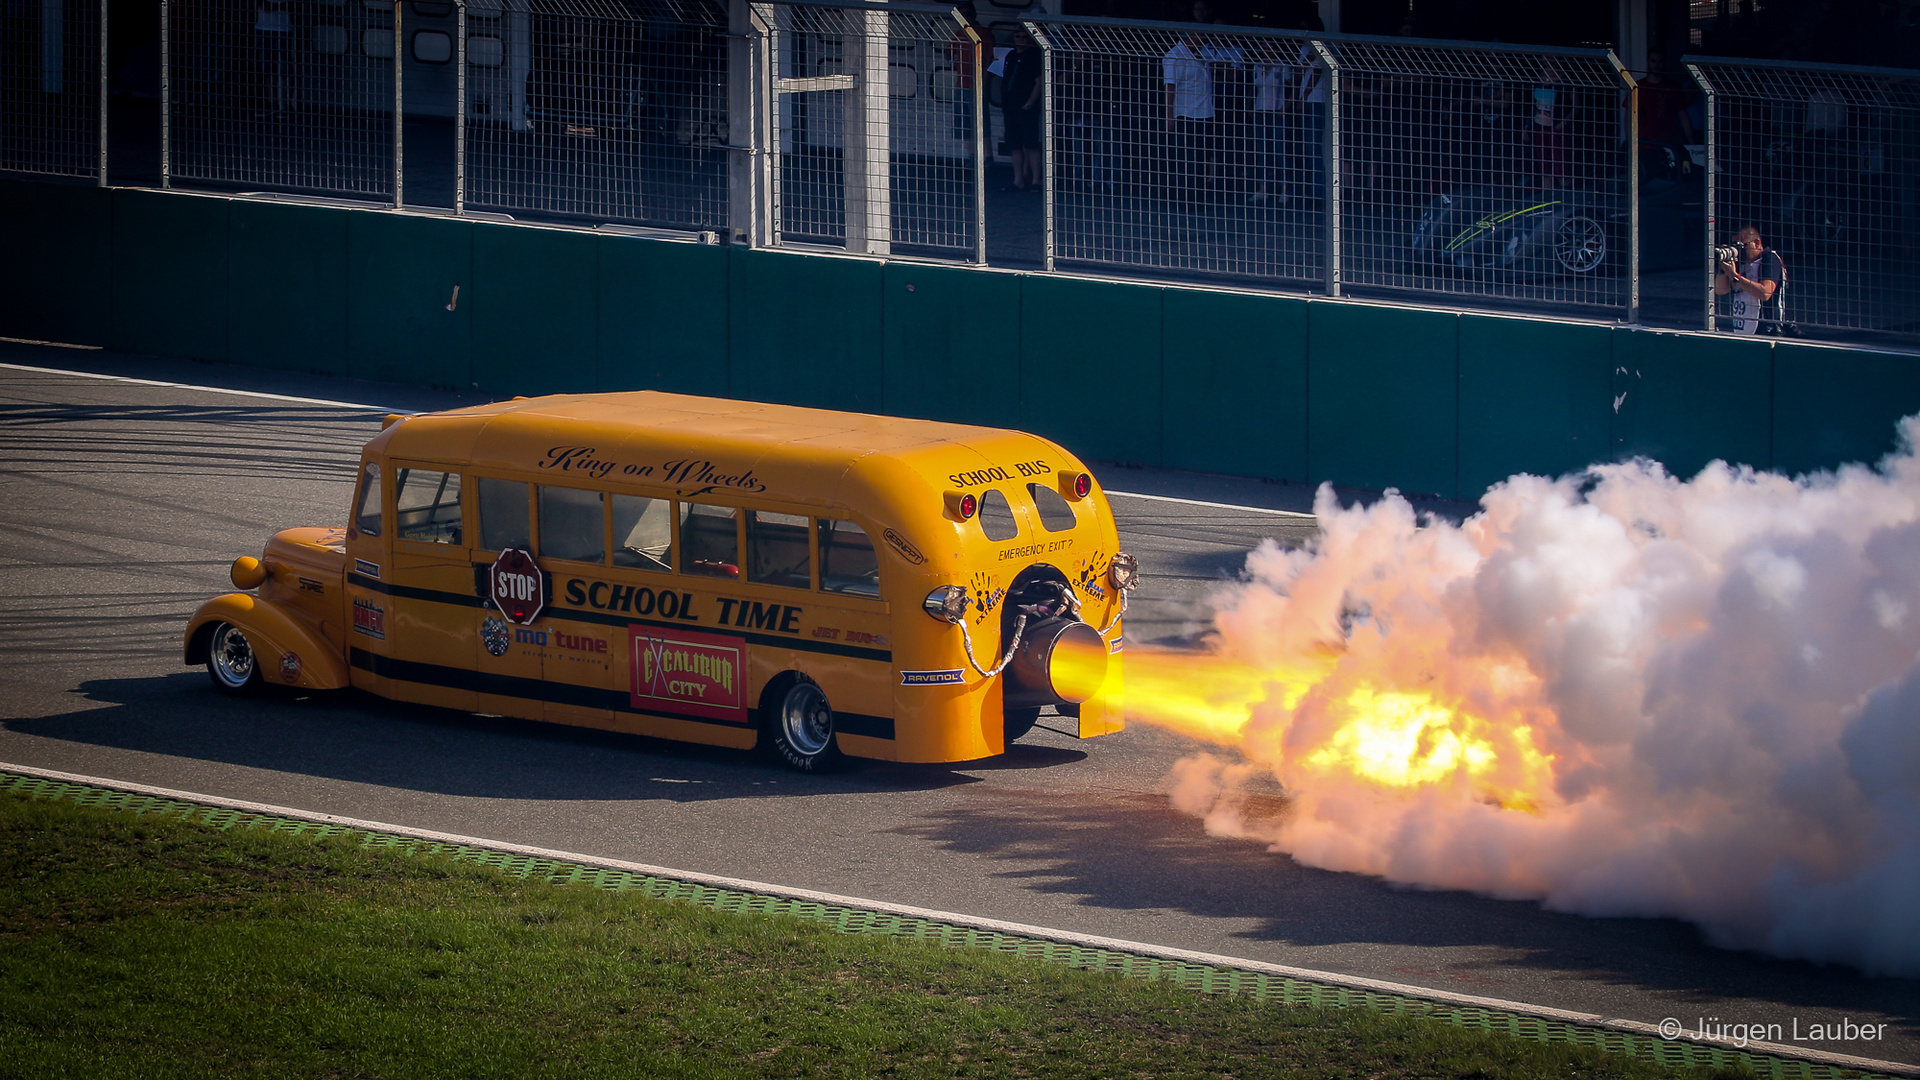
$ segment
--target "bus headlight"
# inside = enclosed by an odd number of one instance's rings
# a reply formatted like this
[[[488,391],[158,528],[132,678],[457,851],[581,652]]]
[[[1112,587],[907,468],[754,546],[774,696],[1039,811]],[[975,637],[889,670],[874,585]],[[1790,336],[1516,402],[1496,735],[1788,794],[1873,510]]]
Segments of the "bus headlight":
[[[953,624],[962,623],[971,601],[965,586],[947,585],[932,590],[923,601],[923,608],[929,616],[937,620]]]
[[[1136,558],[1125,552],[1118,552],[1113,558],[1110,565],[1109,576],[1111,582],[1116,588],[1126,592],[1134,590],[1139,585],[1139,565]]]

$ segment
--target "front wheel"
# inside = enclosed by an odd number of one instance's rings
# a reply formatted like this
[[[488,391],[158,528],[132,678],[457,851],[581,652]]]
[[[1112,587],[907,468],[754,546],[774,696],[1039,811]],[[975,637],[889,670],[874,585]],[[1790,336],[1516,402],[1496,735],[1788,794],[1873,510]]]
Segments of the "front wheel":
[[[1567,273],[1584,274],[1592,272],[1605,262],[1608,250],[1605,228],[1592,218],[1578,213],[1561,222],[1556,231],[1554,253],[1557,262]]]
[[[816,683],[802,675],[793,675],[770,695],[767,725],[774,749],[789,766],[802,772],[826,772],[845,762],[835,740],[834,712],[824,692]]]
[[[257,693],[263,684],[256,653],[242,630],[230,623],[218,623],[212,632],[207,662],[208,673],[216,688],[227,694],[245,696]]]

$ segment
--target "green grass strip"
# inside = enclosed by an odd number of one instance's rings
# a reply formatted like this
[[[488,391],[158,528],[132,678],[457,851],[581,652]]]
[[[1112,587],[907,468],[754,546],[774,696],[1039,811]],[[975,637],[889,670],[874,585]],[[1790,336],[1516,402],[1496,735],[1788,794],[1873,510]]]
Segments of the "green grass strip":
[[[0,1076],[18,1053],[47,1067],[17,1075],[109,1075],[121,1071],[114,1047],[142,1055],[131,1075],[169,1075],[155,1063],[170,1060],[188,1075],[418,1075],[1196,1075],[1568,1077],[1663,1076],[1676,1069],[1793,1080],[1882,1080],[1875,1073],[1253,972],[1157,958],[462,845],[455,845],[0,772],[0,835],[9,872],[0,881]],[[203,967],[203,951],[236,960],[253,948],[298,974],[266,978],[260,995],[209,1004],[202,1020],[220,1030],[182,1041],[147,1032],[136,1042],[80,1035],[41,1007],[52,972],[89,971],[84,988],[148,986],[139,957],[168,957],[202,989],[235,976]],[[103,839],[48,851],[27,808],[38,801],[139,814]],[[400,1003],[459,985],[451,1019],[368,1022],[349,1003],[373,1000],[413,1017]],[[127,860],[147,847],[195,854],[165,862],[166,873]],[[1042,974],[1030,962],[1124,977],[1115,982]],[[961,953],[905,953],[872,938],[909,939]],[[610,892],[678,903],[662,907],[580,899]],[[539,1000],[515,996],[486,964],[502,965]],[[365,950],[385,943],[397,972],[383,974]],[[110,1009],[100,1030],[144,1030]],[[638,1025],[616,1006],[630,999],[655,1024]],[[662,977],[635,998],[632,971]],[[698,909],[705,924],[657,914]],[[660,976],[712,968],[714,980]],[[287,936],[296,925],[313,940],[309,951]],[[311,1055],[331,1044],[349,1064]],[[246,944],[236,925],[270,939]],[[86,833],[86,825],[55,817],[55,825]],[[501,1023],[528,1037],[501,1041]],[[420,1052],[392,1055],[393,1039]]]

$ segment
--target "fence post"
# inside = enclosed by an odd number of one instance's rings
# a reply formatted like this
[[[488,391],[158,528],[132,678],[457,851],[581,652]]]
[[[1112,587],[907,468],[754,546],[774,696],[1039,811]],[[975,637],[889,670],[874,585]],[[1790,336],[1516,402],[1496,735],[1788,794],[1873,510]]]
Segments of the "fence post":
[[[985,97],[984,92],[986,69],[984,42],[977,30],[963,19],[959,19],[971,43],[972,67],[969,92],[973,98],[970,111],[973,129],[970,134],[973,152],[974,250],[974,262],[978,265],[986,265],[986,177],[987,173]],[[960,18],[956,10],[955,17]]]
[[[729,242],[761,247],[770,243],[765,224],[769,186],[763,173],[767,141],[764,135],[771,95],[764,94],[766,37],[749,0],[728,0],[728,129],[727,158]]]
[[[1043,166],[1042,186],[1043,198],[1043,267],[1048,272],[1055,271],[1055,221],[1056,165],[1053,80],[1054,75],[1053,48],[1050,40],[1039,25],[1034,23],[1023,23],[1024,27],[1035,39],[1042,49],[1042,132]]]
[[[1324,215],[1324,288],[1326,296],[1335,297],[1341,295],[1343,253],[1341,239],[1341,84],[1339,64],[1323,41],[1315,39],[1310,42],[1327,71],[1327,116],[1323,147]],[[1303,102],[1304,106],[1311,107],[1311,102]]]
[[[1716,215],[1717,160],[1716,138],[1716,89],[1698,65],[1689,63],[1686,68],[1704,92],[1705,140],[1705,168],[1704,199],[1705,243],[1708,248],[1712,247],[1718,237]],[[1706,258],[1703,329],[1711,331],[1715,328],[1716,304],[1714,290],[1717,267],[1713,258]]]
[[[866,254],[889,254],[891,234],[890,28],[886,11],[852,9],[846,13],[858,28],[855,84],[847,96],[843,161],[845,202],[845,249]]]
[[[1628,206],[1628,295],[1626,299],[1626,324],[1638,325],[1640,308],[1641,230],[1639,121],[1640,101],[1638,82],[1610,49],[1607,58],[1626,87],[1627,190]]]
[[[160,181],[161,189],[171,188],[171,142],[170,119],[171,110],[170,19],[170,0],[160,0]]]
[[[98,186],[105,187],[108,182],[108,0],[100,0],[98,38],[98,77],[97,82],[98,104]]]
[[[403,154],[404,141],[403,90],[404,77],[402,15],[403,0],[395,0],[393,7],[393,140],[393,204],[396,209],[403,206],[404,167]]]
[[[464,213],[466,170],[467,76],[467,0],[456,0],[456,39],[455,62],[457,67],[455,94],[455,163],[454,214],[459,215]]]

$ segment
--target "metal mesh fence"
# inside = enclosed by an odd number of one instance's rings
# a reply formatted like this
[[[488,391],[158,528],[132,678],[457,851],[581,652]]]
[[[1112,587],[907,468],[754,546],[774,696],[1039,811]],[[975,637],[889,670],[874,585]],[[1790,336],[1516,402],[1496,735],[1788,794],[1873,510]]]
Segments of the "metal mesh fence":
[[[102,174],[102,79],[103,11],[99,0],[13,0],[0,6],[0,170],[57,176],[92,177]]]
[[[982,174],[979,168],[981,91],[970,37],[951,12],[937,8],[829,7],[781,3],[759,7],[769,31],[773,90],[773,238],[776,245],[821,245],[874,254],[914,255],[972,261],[979,255]]]
[[[1884,331],[1910,335],[1920,333],[1920,154],[1920,72],[1690,58],[1687,65],[1708,96],[1715,246],[1732,244],[1742,226],[1752,225],[1777,256],[1782,283],[1765,303],[1735,285],[1716,299],[1711,292],[1717,267],[1707,266],[1709,325],[1736,332]],[[1765,272],[1743,253],[1735,268],[1751,282]]]
[[[468,0],[466,202],[473,206],[690,229],[725,229],[727,215],[727,162],[726,11],[714,0],[642,0],[631,7],[601,0]]]
[[[163,0],[164,93],[163,174],[167,180],[292,192],[390,198],[394,191],[395,53],[435,56],[452,50],[445,30],[403,26],[402,4],[388,0],[255,0]],[[444,18],[452,3],[413,0],[412,7]]]
[[[1050,262],[1271,280],[1320,280],[1325,274],[1324,167],[1327,74],[1311,41],[1294,36],[1209,26],[1037,19],[1026,24],[1047,46],[1049,65]]]
[[[1528,51],[1440,44],[1328,39],[1339,75],[1334,90],[1340,127],[1341,278],[1346,285],[1489,298],[1531,306],[1625,309],[1630,302],[1629,86],[1603,50]],[[1692,189],[1697,215],[1701,199],[1697,182]]]

